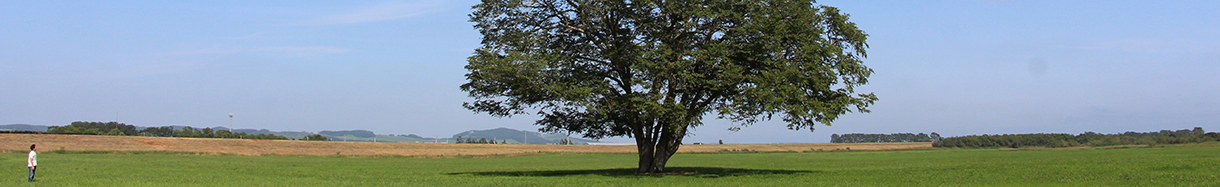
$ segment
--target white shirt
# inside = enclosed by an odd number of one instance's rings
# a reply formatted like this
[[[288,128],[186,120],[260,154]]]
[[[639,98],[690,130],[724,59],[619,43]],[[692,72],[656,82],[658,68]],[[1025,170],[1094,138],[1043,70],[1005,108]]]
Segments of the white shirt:
[[[34,151],[30,151],[28,157],[27,163],[27,167],[33,167],[37,166],[37,153]]]

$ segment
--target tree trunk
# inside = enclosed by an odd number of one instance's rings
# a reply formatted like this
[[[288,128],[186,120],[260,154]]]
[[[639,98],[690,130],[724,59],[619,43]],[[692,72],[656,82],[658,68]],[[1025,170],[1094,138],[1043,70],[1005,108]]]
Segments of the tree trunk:
[[[650,172],[653,167],[653,161],[655,149],[655,144],[643,129],[644,128],[636,128],[634,131],[639,157],[639,166],[637,172],[641,173],[645,173]]]
[[[667,151],[663,151],[667,149],[661,147],[667,147],[663,145],[668,143],[658,143],[658,149],[659,150],[655,151],[655,156],[654,156],[651,170],[656,173],[660,173],[664,172],[664,168],[666,163],[672,154]]]
[[[651,172],[654,167],[653,162],[654,158],[653,156],[654,152],[654,148],[649,144],[641,144],[637,143],[637,147],[640,149],[639,154],[639,166],[637,172],[642,173],[647,173]]]
[[[632,132],[635,138],[639,156],[639,167],[637,172],[644,173],[660,173],[665,171],[665,165],[674,153],[675,154],[681,145],[683,139],[687,133],[688,123],[679,123],[683,125],[666,124],[665,120],[659,120],[644,123],[636,128]]]
[[[667,161],[671,155],[666,151],[672,144],[673,136],[669,134],[668,129],[662,133],[659,140],[656,144],[656,150],[654,154],[652,168],[649,169],[657,173],[664,172],[664,166]]]
[[[674,155],[681,145],[682,140],[686,132],[684,127],[682,130],[675,130],[679,132],[670,131],[661,135],[661,139],[657,143],[652,165],[652,172],[660,173],[664,171],[665,166],[668,160]]]

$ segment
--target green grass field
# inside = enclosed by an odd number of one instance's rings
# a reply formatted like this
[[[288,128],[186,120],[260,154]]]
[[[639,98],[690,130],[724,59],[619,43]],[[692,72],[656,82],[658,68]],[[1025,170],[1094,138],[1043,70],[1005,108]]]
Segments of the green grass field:
[[[166,153],[41,153],[37,182],[26,183],[25,153],[0,154],[0,168],[9,168],[0,176],[0,186],[658,186],[941,186],[1215,186],[1220,184],[1220,144],[1203,145],[1144,148],[1015,150],[980,149],[782,153],[719,153],[681,154],[674,156],[669,168],[682,174],[658,175],[638,175],[633,173],[635,154],[551,154],[510,157],[476,158],[337,157],[307,156],[253,156],[193,155]]]

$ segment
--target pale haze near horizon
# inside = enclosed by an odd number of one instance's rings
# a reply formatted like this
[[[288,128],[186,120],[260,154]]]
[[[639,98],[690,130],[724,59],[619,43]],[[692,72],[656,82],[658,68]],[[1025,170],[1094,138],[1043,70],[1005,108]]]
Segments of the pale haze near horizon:
[[[472,99],[457,88],[464,80],[466,60],[481,39],[466,16],[477,1],[258,2],[236,1],[63,2],[13,1],[0,8],[0,124],[64,125],[74,121],[116,121],[139,126],[188,125],[198,127],[228,126],[228,113],[234,113],[234,127],[282,131],[371,130],[379,134],[415,134],[427,137],[446,137],[463,131],[503,127],[536,131],[533,114],[500,119],[461,108],[461,104]],[[860,92],[874,92],[880,98],[869,113],[845,114],[831,126],[818,126],[815,131],[788,131],[781,120],[760,123],[737,132],[727,131],[732,123],[710,116],[684,142],[769,143],[827,143],[832,133],[939,133],[944,136],[985,134],[1153,131],[1198,128],[1220,132],[1220,67],[1219,4],[1215,1],[977,1],[818,1],[852,15],[851,20],[870,35],[867,65],[876,71]],[[604,141],[627,142],[627,138],[611,138]]]

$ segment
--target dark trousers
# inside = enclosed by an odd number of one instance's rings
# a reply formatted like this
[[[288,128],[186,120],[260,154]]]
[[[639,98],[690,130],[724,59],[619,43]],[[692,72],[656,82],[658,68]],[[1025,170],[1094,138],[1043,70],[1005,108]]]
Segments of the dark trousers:
[[[36,168],[36,166],[32,167],[28,167],[30,172],[29,175],[29,182],[32,182],[34,179]]]

